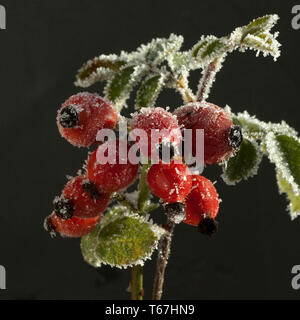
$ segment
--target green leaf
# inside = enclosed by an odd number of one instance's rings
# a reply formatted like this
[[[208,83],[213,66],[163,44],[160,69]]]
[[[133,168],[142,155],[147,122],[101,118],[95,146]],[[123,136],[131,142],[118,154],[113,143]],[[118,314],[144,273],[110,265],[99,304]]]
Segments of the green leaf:
[[[276,170],[278,174],[279,171],[283,179],[287,180],[291,187],[294,193],[297,195],[300,193],[300,142],[298,138],[293,136],[283,135],[275,135],[272,131],[266,135],[265,141],[266,150],[267,150],[270,161],[275,164]]]
[[[152,65],[153,66],[161,63],[168,58],[168,56],[179,50],[183,42],[183,37],[174,34],[170,34],[169,38],[160,38],[154,39],[149,43],[145,45],[141,45],[136,52],[132,53],[132,56],[135,60]]]
[[[249,137],[260,139],[264,137],[267,133],[271,131],[277,134],[282,134],[292,136],[297,136],[297,132],[284,121],[280,123],[273,123],[269,122],[267,123],[257,119],[255,116],[252,116],[246,111],[236,114],[232,113],[230,107],[226,105],[225,109],[231,116],[232,120],[235,125],[239,125],[243,130],[243,134]]]
[[[117,73],[108,83],[105,89],[105,94],[108,99],[114,103],[118,107],[121,109],[125,102],[128,98],[133,87],[137,84],[141,77],[145,68],[142,64],[141,66],[130,66],[126,67]]]
[[[292,219],[294,219],[298,216],[300,215],[300,194],[296,195],[293,191],[291,184],[285,179],[283,178],[281,173],[279,171],[277,174],[277,180],[280,193],[285,193],[289,202],[288,210],[290,214]]]
[[[236,125],[238,125],[243,129],[243,133],[247,135],[253,135],[267,132],[268,128],[269,130],[268,124],[264,122],[259,120],[254,116],[250,116],[248,112],[246,110],[242,113],[235,114],[231,112],[230,108],[227,105],[226,110],[230,113],[233,123]]]
[[[200,55],[202,59],[204,59],[213,54],[215,55],[213,56],[219,56],[226,52],[227,48],[226,43],[220,39],[216,39],[208,44],[205,48],[206,49],[202,50]]]
[[[206,37],[202,37],[200,41],[191,49],[191,58],[193,58],[203,65],[210,63],[213,60],[217,57],[219,57],[226,53],[228,51],[230,51],[230,46],[228,42],[228,37],[217,38],[214,36],[208,36]]]
[[[163,74],[155,74],[157,75],[152,75],[148,77],[147,78],[142,84],[137,92],[136,103],[136,109],[139,109],[143,107],[150,107],[154,106],[156,100],[160,92],[163,87],[164,81],[163,83],[164,78]]]
[[[134,215],[129,213],[127,208],[122,206],[115,206],[107,212],[97,228],[86,236],[82,237],[81,246],[82,253],[85,261],[97,268],[102,264],[107,264],[111,266],[115,266],[121,268],[126,268],[133,265],[142,264],[145,260],[150,258],[154,250],[157,246],[159,238],[164,233],[163,229],[151,223],[144,218],[136,214]]]
[[[204,39],[202,40],[201,40],[192,48],[191,53],[194,58],[196,58],[198,55],[199,51],[205,47],[208,43],[208,40]]]
[[[258,168],[262,158],[262,153],[259,148],[258,144],[254,141],[244,138],[239,150],[236,154],[227,161],[223,168],[223,173],[222,177],[225,182],[230,185],[233,185],[244,179],[246,180],[250,177],[252,177],[257,174]]]
[[[194,70],[200,68],[201,66],[193,56],[191,56],[192,52],[176,52],[168,56],[168,62],[171,69],[173,71],[177,73],[180,73],[186,70]]]
[[[279,18],[277,14],[272,14],[270,15],[266,15],[255,19],[246,26],[243,29],[243,38],[245,38],[248,34],[252,35],[256,35],[266,31],[269,31],[277,22]]]
[[[125,65],[126,63],[125,59],[120,58],[115,55],[101,55],[90,60],[83,65],[76,76],[76,80],[75,85],[82,87],[88,87],[92,85],[97,82],[109,79],[115,72],[119,71],[121,67]]]
[[[269,54],[273,56],[275,61],[280,55],[280,49],[279,51],[280,44],[276,39],[277,34],[273,36],[267,32],[266,33],[262,33],[257,35],[248,34],[243,40],[241,44],[241,48],[243,49],[243,47],[251,48],[257,51],[257,53],[262,52],[263,52],[264,57],[265,56]]]

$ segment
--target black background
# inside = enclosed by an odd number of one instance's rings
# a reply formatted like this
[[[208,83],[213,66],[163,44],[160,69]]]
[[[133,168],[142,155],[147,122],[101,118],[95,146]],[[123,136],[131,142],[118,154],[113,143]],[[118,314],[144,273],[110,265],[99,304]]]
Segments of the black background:
[[[276,122],[284,119],[299,131],[299,76],[300,31],[291,28],[291,8],[297,3],[293,1],[138,1],[29,0],[23,1],[1,0],[7,11],[7,30],[0,30],[1,154],[0,262],[7,269],[7,290],[0,292],[0,299],[126,299],[130,297],[126,290],[130,277],[130,271],[103,267],[97,270],[86,264],[81,257],[78,240],[60,239],[51,240],[42,227],[43,218],[51,212],[53,197],[60,192],[66,180],[65,174],[74,175],[86,157],[86,150],[74,148],[59,136],[55,121],[57,109],[66,98],[81,90],[73,86],[75,73],[84,61],[100,53],[118,53],[122,50],[130,51],[156,37],[165,37],[171,33],[182,34],[185,38],[184,49],[189,49],[203,34],[226,35],[237,26],[245,25],[254,18],[269,13],[278,13],[281,18],[276,28],[280,33],[279,40],[282,44],[282,55],[275,64],[271,57],[257,57],[251,52],[230,54],[217,78],[209,100],[221,106],[230,105],[234,111],[247,110],[262,120]],[[257,176],[234,187],[226,186],[218,176],[222,170],[217,166],[208,168],[204,174],[213,179],[218,179],[217,188],[223,200],[219,216],[220,232],[212,239],[203,238],[193,227],[183,225],[177,227],[168,266],[164,297],[170,299],[298,299],[300,292],[291,288],[291,267],[299,262],[300,220],[291,221],[285,209],[287,204],[283,196],[279,196],[273,167],[265,158]],[[158,104],[176,107],[181,103],[179,96],[172,91],[167,91],[159,97]],[[145,297],[150,298],[154,267],[154,260],[145,264]],[[190,79],[195,90],[200,73],[196,71]],[[88,90],[101,92],[102,86],[96,85]]]

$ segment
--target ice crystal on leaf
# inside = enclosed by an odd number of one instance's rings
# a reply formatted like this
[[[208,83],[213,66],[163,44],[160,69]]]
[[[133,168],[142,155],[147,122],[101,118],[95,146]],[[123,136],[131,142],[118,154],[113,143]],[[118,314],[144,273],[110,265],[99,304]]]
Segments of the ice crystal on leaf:
[[[261,51],[265,57],[266,55],[271,54],[276,62],[277,59],[280,55],[280,49],[279,51],[280,44],[276,39],[278,35],[278,32],[273,35],[267,32],[263,33],[262,33],[255,36],[251,34],[248,34],[243,40],[241,46],[241,50],[242,52],[245,48],[248,49],[252,49],[257,51],[257,57]]]
[[[108,81],[107,85],[105,88],[105,94],[107,98],[111,101],[120,109],[123,107],[126,101],[129,97],[130,93],[133,88],[140,80],[144,74],[146,70],[146,65],[134,66],[127,66],[119,71],[112,79]]]
[[[243,27],[243,38],[250,34],[253,35],[257,35],[263,32],[268,31],[276,24],[280,17],[276,14],[270,14],[255,19],[250,22],[247,26]]]
[[[230,42],[228,41],[228,37],[217,38],[217,37],[211,35],[205,37],[203,36],[199,42],[191,49],[191,54],[203,67],[212,61],[216,58],[221,56],[227,53],[228,52],[233,50],[234,49],[230,46]]]
[[[141,85],[137,93],[135,105],[136,109],[139,109],[145,107],[149,107],[154,106],[154,105],[159,94],[163,87],[164,81],[164,74],[151,74],[153,75],[148,76]]]
[[[281,173],[279,171],[277,174],[277,181],[280,193],[285,193],[289,202],[288,208],[287,208],[290,214],[292,220],[299,216],[300,214],[300,194],[295,194],[290,184],[287,180],[283,178]]]
[[[180,49],[184,39],[181,35],[170,34],[169,38],[160,38],[154,39],[149,43],[145,45],[141,45],[137,50],[131,54],[132,61],[146,63],[153,66],[157,65],[163,62],[167,57]]]
[[[107,212],[97,228],[86,236],[82,237],[81,246],[83,256],[86,261],[94,267],[98,267],[103,264],[107,264],[113,267],[126,268],[135,265],[143,265],[144,261],[150,258],[153,252],[157,247],[158,241],[163,233],[165,232],[163,228],[153,224],[144,217],[129,212],[128,208],[121,206],[115,206]]]
[[[276,135],[272,132],[270,132],[266,135],[265,142],[266,150],[267,150],[270,161],[275,164],[276,169],[277,173],[280,173],[281,177],[287,181],[296,195],[299,195],[300,191],[300,142],[298,138],[290,136],[284,135]]]
[[[252,116],[246,111],[240,113],[234,114],[229,106],[225,106],[225,110],[230,113],[234,124],[238,125],[242,128],[245,135],[253,138],[262,139],[267,133],[271,131],[277,134],[283,134],[291,136],[297,137],[298,133],[284,121],[281,121],[281,123],[276,123],[266,122],[259,120],[254,116]]]
[[[245,180],[256,175],[263,155],[256,141],[244,138],[242,143],[238,152],[226,162],[223,166],[223,173],[222,177],[225,182],[229,185],[234,185],[240,181],[244,179]]]
[[[116,72],[120,70],[120,68],[126,64],[126,54],[122,52],[121,57],[114,54],[108,55],[101,55],[90,60],[83,65],[79,71],[77,75],[75,85],[81,87],[88,87],[92,85],[97,82],[110,79]]]

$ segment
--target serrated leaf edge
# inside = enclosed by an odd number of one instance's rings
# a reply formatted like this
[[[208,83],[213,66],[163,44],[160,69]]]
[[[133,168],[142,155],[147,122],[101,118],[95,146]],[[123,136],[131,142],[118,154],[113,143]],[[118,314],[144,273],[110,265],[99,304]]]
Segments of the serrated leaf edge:
[[[222,169],[223,169],[223,173],[221,176],[223,180],[227,185],[232,186],[236,185],[238,183],[243,180],[248,180],[248,179],[257,175],[258,169],[263,157],[263,153],[260,148],[258,144],[254,139],[248,138],[246,138],[250,141],[251,141],[255,148],[257,153],[257,155],[255,163],[251,170],[249,171],[247,176],[237,180],[232,180],[227,176],[225,171],[226,169],[227,161],[223,164]]]
[[[76,80],[74,83],[75,86],[80,87],[86,88],[92,85],[97,82],[110,79],[116,72],[108,68],[103,67],[99,67],[94,70],[89,76],[84,79],[80,79],[79,76],[80,73],[87,68],[88,64],[90,67],[95,61],[96,60],[108,60],[112,62],[114,62],[118,60],[127,61],[128,59],[128,53],[122,51],[120,55],[112,54],[107,55],[103,54],[95,57],[89,60],[84,64],[82,66],[78,71],[77,75],[76,76]]]
[[[291,202],[287,192],[284,191],[281,187],[279,181],[279,173],[277,173],[276,176],[277,182],[279,193],[280,194],[284,194],[288,203],[289,203],[286,208],[287,212],[290,214],[291,220],[293,220],[300,216],[300,210],[298,210],[294,211],[292,207],[292,202]]]
[[[153,107],[159,95],[163,89],[166,77],[164,73],[159,74],[157,73],[152,73],[146,77],[141,85],[142,86],[149,80],[154,77],[156,76],[160,76],[158,83],[158,85],[154,92],[153,97],[149,103],[149,105],[145,107]],[[142,107],[138,101],[139,99],[139,91],[137,91],[135,102],[135,109],[138,110],[143,107],[143,105]]]
[[[298,134],[296,130],[289,126],[285,121],[281,121],[281,123],[264,122],[264,121],[259,120],[254,116],[250,115],[247,111],[240,112],[236,114],[232,112],[230,107],[227,104],[224,109],[228,112],[231,116],[250,124],[258,127],[262,133],[266,134],[267,133],[271,131],[277,134],[282,134],[297,138]],[[243,127],[243,134],[244,134],[250,138],[255,138],[255,134],[251,133],[246,127]]]
[[[145,57],[148,52],[151,48],[153,48],[159,44],[165,49],[163,54],[158,55],[158,57],[153,61],[152,65],[155,65],[161,62],[163,56],[163,60],[172,52],[178,51],[180,49],[182,44],[184,40],[183,36],[174,34],[172,32],[168,38],[156,38],[151,40],[153,41],[141,45],[137,48],[138,49],[130,54],[130,59],[132,62],[141,63],[145,63]]]
[[[285,162],[284,157],[280,149],[279,144],[276,139],[276,135],[272,132],[269,132],[264,139],[270,161],[275,164],[276,167],[282,175],[284,179],[288,181],[289,185],[290,184],[293,191],[296,195],[300,194],[300,186],[298,186],[291,172],[288,167],[284,165]],[[300,143],[299,139],[293,136],[294,139],[299,143]]]
[[[243,52],[247,49],[256,51],[256,56],[259,56],[260,52],[262,52],[264,57],[268,56],[269,55],[273,56],[274,61],[276,61],[280,55],[281,53],[280,48],[281,44],[276,40],[277,36],[278,38],[279,32],[277,32],[273,34],[273,35],[269,33],[264,33],[268,35],[269,36],[265,38],[267,39],[263,39],[258,36],[250,34],[247,35],[243,40],[240,47],[240,51]],[[272,40],[272,44],[267,45],[268,38]]]
[[[126,102],[126,101],[130,96],[130,94],[132,90],[142,78],[145,73],[148,69],[148,66],[144,64],[136,65],[134,65],[128,64],[121,68],[119,72],[129,67],[134,67],[134,70],[130,78],[129,82],[128,82],[124,91],[114,103],[115,107],[119,110],[121,111],[122,107],[127,107]],[[108,80],[106,85],[104,89],[104,93],[105,97],[108,97],[109,95],[108,91],[111,84],[114,78],[110,78],[112,79]]]
[[[153,253],[158,247],[159,240],[163,234],[165,234],[166,230],[159,226],[153,223],[153,220],[151,219],[149,214],[142,216],[138,214],[129,212],[128,208],[124,206],[120,205],[116,205],[113,209],[121,209],[123,214],[114,214],[112,218],[109,222],[105,223],[100,222],[99,229],[97,235],[97,239],[95,247],[96,248],[99,242],[99,235],[101,231],[104,227],[110,223],[114,222],[125,217],[135,218],[142,223],[147,223],[154,234],[157,238],[157,239],[151,249],[153,249],[146,256],[131,264],[122,265],[112,264],[102,260],[97,256],[95,248],[93,251],[94,257],[97,262],[92,265],[99,268],[102,265],[108,265],[112,267],[116,267],[120,269],[127,269],[128,267],[132,267],[136,265],[144,265],[146,260],[150,260]],[[84,257],[85,261],[90,264],[90,262]],[[87,237],[90,235],[88,233]],[[81,247],[82,249],[82,242]]]
[[[247,24],[247,25],[243,27],[243,31],[245,32],[248,27],[254,22],[259,19],[262,19],[266,17],[270,17],[269,18],[268,22],[264,29],[266,31],[268,31],[272,29],[275,25],[279,19],[279,16],[276,14],[268,14],[254,19]]]

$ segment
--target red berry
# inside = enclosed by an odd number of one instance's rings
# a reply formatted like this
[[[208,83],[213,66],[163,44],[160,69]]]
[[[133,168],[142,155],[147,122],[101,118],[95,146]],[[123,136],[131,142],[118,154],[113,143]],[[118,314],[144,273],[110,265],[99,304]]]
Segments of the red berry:
[[[180,128],[177,121],[176,117],[164,109],[159,107],[154,108],[142,108],[139,113],[133,114],[131,124],[131,130],[138,129],[144,130],[148,138],[145,142],[141,141],[142,148],[141,153],[146,156],[149,156],[150,154],[155,155],[159,144],[161,143],[168,144],[178,147],[180,143],[182,137]],[[151,145],[151,135],[157,135],[157,143]],[[133,130],[130,135],[135,138],[139,134],[135,134]],[[139,141],[139,136],[136,140]]]
[[[161,162],[157,164],[152,165],[148,173],[147,178],[148,185],[152,193],[169,203],[178,202],[183,202],[185,198],[189,193],[191,189],[192,183],[191,174],[187,166],[183,163],[177,163],[173,160],[169,164]]]
[[[73,217],[67,220],[60,218],[53,212],[52,214],[45,219],[44,226],[53,238],[56,234],[57,231],[61,236],[68,237],[76,238],[81,237],[91,232],[99,223],[101,218],[101,214],[91,218],[83,218]]]
[[[58,217],[65,219],[72,218],[70,217],[74,216],[82,218],[87,218],[94,217],[105,211],[109,203],[110,197],[110,193],[100,193],[95,185],[89,181],[85,175],[81,175],[76,177],[69,180],[64,189],[61,197],[56,197],[54,201],[54,210]]]
[[[71,96],[68,100],[63,103],[61,108],[58,112],[57,123],[61,135],[72,144],[79,147],[88,147],[94,143],[95,143],[98,130],[104,128],[112,129],[116,126],[118,118],[116,110],[108,101],[96,94],[92,94],[87,92],[84,92]]]
[[[196,129],[204,129],[204,160],[205,164],[213,164],[222,162],[229,158],[241,144],[242,140],[242,136],[240,128],[238,126],[234,126],[229,114],[223,109],[211,103],[204,102],[200,103],[195,103],[193,102],[177,109],[174,113],[177,117],[179,124],[183,126],[186,129],[193,129],[192,138],[193,138],[192,151],[194,157],[196,154]]]
[[[211,219],[214,219],[218,213],[220,200],[217,192],[214,186],[211,181],[202,176],[198,175],[192,175],[192,189],[187,197],[185,202],[186,208],[186,218],[185,223],[190,225],[197,226],[207,217]]]
[[[99,146],[90,156],[87,163],[87,168],[89,180],[95,184],[101,191],[106,192],[114,192],[118,191],[127,187],[133,183],[137,176],[139,165],[130,163],[128,156],[128,152],[130,147],[126,140],[110,140],[105,143]],[[111,144],[115,144],[115,152],[113,156],[115,163],[108,162],[103,164],[99,163],[99,155],[103,154],[105,157],[109,157],[108,149]],[[128,163],[120,163],[119,143],[124,147],[125,155],[121,157],[122,161],[126,162]]]

